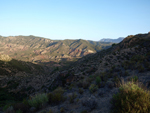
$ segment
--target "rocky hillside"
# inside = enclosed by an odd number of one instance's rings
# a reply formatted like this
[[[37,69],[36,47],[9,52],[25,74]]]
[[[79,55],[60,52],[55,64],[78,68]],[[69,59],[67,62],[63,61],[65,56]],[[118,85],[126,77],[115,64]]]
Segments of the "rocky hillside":
[[[112,43],[99,43],[98,45],[89,43],[88,41],[79,39],[80,40],[52,40],[40,37],[32,36],[12,36],[6,37],[0,36],[0,54],[6,54],[15,59],[26,61],[39,63],[43,63],[53,61],[57,62],[58,61],[69,61],[73,60],[77,58],[80,58],[88,54],[94,53],[102,49],[110,47]]]
[[[48,106],[47,109],[43,109],[46,111],[52,110],[54,112],[61,112],[61,107],[66,113],[72,112],[77,113],[81,112],[90,113],[110,113],[112,110],[111,105],[112,107],[111,101],[110,103],[114,93],[115,95],[118,91],[118,87],[119,87],[122,80],[126,82],[129,81],[133,81],[132,80],[141,82],[145,87],[149,88],[150,84],[150,33],[146,34],[131,35],[127,37],[121,42],[108,49],[94,54],[88,55],[80,59],[76,62],[69,68],[56,74],[58,76],[57,77],[51,86],[55,87],[54,84],[57,86],[63,87],[67,90],[64,94],[64,95],[67,99],[66,101],[62,103],[57,106]]]
[[[12,101],[16,100],[17,101],[21,99],[21,100],[25,97],[27,96],[29,90],[30,91],[33,89],[30,87],[26,87],[23,83],[23,81],[25,81],[29,83],[33,81],[30,80],[34,79],[33,80],[41,76],[44,77],[44,75],[49,75],[49,73],[51,69],[47,69],[47,67],[42,66],[28,62],[20,61],[13,59],[7,55],[3,54],[4,55],[0,55],[0,106],[7,104],[6,103],[6,101],[10,99]],[[25,87],[21,87],[21,90],[19,87],[23,84]],[[27,88],[29,89],[26,89]]]
[[[67,113],[110,113],[112,110],[112,106],[111,102],[112,102],[113,95],[119,92],[119,88],[122,81],[126,82],[129,81],[140,82],[144,87],[149,89],[150,85],[150,33],[144,34],[131,35],[125,38],[121,43],[115,44],[110,48],[93,54],[89,54],[81,58],[76,62],[65,68],[61,71],[57,70],[49,75],[41,76],[33,78],[24,79],[22,82],[20,78],[20,83],[13,89],[16,91],[25,91],[29,95],[34,95],[35,93],[39,93],[46,92],[49,100],[45,103],[40,104],[40,107],[33,107],[30,103],[28,106],[28,111],[23,110],[26,106],[20,103],[17,107],[13,105],[15,111],[20,109],[25,112],[32,112],[43,113],[43,112],[60,113],[64,112]],[[24,106],[23,108],[19,107],[20,104]],[[9,81],[9,77],[5,81]],[[2,85],[4,86],[7,84],[5,83]]]

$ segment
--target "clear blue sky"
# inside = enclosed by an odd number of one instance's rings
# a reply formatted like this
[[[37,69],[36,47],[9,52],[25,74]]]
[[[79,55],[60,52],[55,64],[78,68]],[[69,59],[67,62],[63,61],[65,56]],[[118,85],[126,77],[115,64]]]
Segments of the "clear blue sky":
[[[125,37],[132,34],[132,35],[140,33],[146,33],[150,31],[150,0],[0,0],[0,35],[5,36],[28,35],[32,35],[39,36],[52,39],[79,39],[94,40],[98,41],[102,38],[112,38]]]

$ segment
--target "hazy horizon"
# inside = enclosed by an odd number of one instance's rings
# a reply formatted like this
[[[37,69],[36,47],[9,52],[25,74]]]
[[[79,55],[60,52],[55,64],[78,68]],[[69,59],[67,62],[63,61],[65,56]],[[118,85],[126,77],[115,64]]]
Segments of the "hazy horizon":
[[[41,0],[43,1],[37,0],[30,0],[23,1],[17,0],[11,1],[13,0],[7,0],[3,1],[0,1],[1,5],[0,15],[1,13],[0,24],[1,26],[0,35],[5,36],[16,36],[20,35],[27,36],[32,35],[47,38],[54,40],[75,39],[80,39],[98,41],[103,38],[107,38],[116,39],[120,37],[125,37],[129,35],[133,35],[141,33],[148,33],[150,30],[150,24],[149,20],[150,14],[150,6],[149,8],[150,1],[148,0],[140,1],[142,0],[129,0],[123,1],[117,0],[111,1],[113,0],[104,0],[106,1],[98,0],[77,0],[73,1],[67,0]]]
[[[11,37],[20,36],[32,36],[44,38],[52,40],[77,40],[82,39],[83,40],[87,40],[87,39],[78,38],[74,39],[76,38],[72,39],[68,39],[70,38],[64,39],[51,39],[47,37],[40,36],[32,35],[13,35],[15,36],[11,35],[7,36],[0,35],[0,36],[5,37],[9,37],[13,36]],[[102,38],[99,40],[88,40],[90,41],[100,41],[102,39],[113,39],[124,38],[126,37],[120,37],[116,38]]]

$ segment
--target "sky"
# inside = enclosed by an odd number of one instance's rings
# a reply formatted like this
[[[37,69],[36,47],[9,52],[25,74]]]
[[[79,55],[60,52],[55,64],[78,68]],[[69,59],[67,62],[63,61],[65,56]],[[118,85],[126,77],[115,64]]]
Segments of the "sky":
[[[26,36],[31,35],[43,37],[51,39],[79,39],[92,40],[97,41],[103,38],[113,38],[125,37],[129,35],[133,35],[141,33],[148,33],[150,30],[150,0],[0,0],[0,36],[11,36],[24,35]]]

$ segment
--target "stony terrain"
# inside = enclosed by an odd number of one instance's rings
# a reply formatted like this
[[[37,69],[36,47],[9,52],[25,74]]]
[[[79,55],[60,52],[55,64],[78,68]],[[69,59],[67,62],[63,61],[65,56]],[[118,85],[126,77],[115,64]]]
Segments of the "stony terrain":
[[[113,95],[117,93],[119,88],[118,88],[122,82],[133,81],[138,81],[144,85],[142,86],[149,89],[150,83],[150,33],[144,34],[131,35],[125,38],[123,41],[118,44],[113,44],[113,46],[107,50],[103,50],[99,52],[87,55],[84,57],[73,63],[68,67],[66,67],[61,70],[57,70],[53,73],[44,75],[40,74],[37,76],[28,76],[31,78],[25,79],[20,79],[20,84],[14,89],[21,89],[26,86],[33,86],[28,88],[30,90],[24,89],[28,95],[33,95],[36,93],[40,93],[44,92],[48,94],[50,98],[53,94],[56,95],[60,95],[64,97],[57,101],[57,98],[61,98],[59,96],[54,100],[43,105],[40,109],[36,109],[32,107],[28,108],[28,112],[47,113],[106,113],[110,113],[112,109],[112,105],[111,102]],[[17,81],[17,77],[12,79]],[[2,81],[7,81],[5,77]]]
[[[150,85],[150,47],[150,34],[140,34],[133,36],[129,36],[126,38],[120,43],[107,50],[102,51],[95,54],[89,55],[86,56],[80,59],[71,67],[67,70],[58,73],[60,73],[58,77],[55,82],[58,86],[65,87],[67,91],[63,94],[67,97],[68,97],[66,101],[58,106],[50,106],[46,109],[43,110],[50,110],[50,109],[54,112],[60,112],[61,108],[64,108],[65,112],[70,113],[71,111],[74,113],[78,113],[82,111],[87,111],[91,113],[107,113],[111,112],[111,104],[110,102],[112,98],[113,94],[115,94],[118,90],[119,85],[123,81],[129,81],[133,78],[137,77],[138,81],[143,83],[148,89]],[[93,84],[99,88],[95,90],[97,91],[91,93],[90,88],[92,84]],[[76,96],[73,103],[70,103],[70,99],[68,95],[73,95],[75,92]],[[101,82],[98,84],[96,81],[98,76],[99,77],[101,78]],[[84,93],[80,94],[80,92],[82,89]]]

